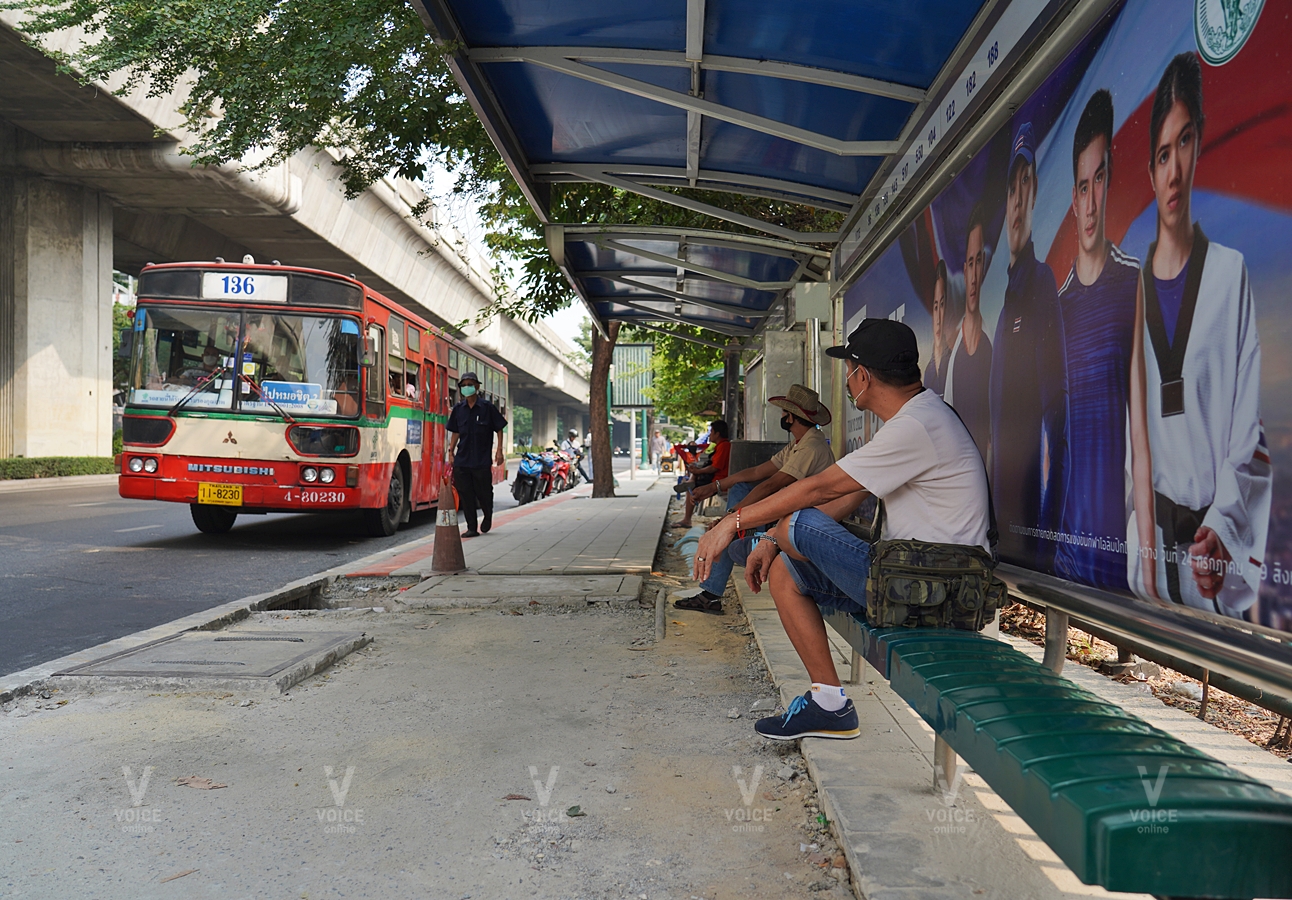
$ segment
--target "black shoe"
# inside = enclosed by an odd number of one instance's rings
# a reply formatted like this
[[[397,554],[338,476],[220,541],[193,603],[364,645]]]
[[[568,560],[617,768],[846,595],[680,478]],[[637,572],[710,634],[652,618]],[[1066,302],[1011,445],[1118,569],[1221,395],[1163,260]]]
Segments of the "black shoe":
[[[479,529],[481,534],[486,534],[490,532],[492,524],[490,519],[486,518],[481,524]]]
[[[469,530],[460,535],[464,539],[469,538],[478,537],[480,533],[475,530]]]
[[[844,707],[834,712],[826,711],[810,700],[810,691],[803,696],[794,698],[784,716],[773,716],[760,719],[755,723],[755,730],[764,738],[787,741],[805,737],[814,737],[836,739],[855,739],[860,734],[858,717],[851,699],[847,700]]]

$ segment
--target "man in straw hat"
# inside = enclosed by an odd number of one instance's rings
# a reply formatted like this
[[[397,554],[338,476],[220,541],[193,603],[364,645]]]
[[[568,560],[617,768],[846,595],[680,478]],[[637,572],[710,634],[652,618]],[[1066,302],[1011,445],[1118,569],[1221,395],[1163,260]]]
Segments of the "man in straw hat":
[[[780,425],[791,436],[788,444],[771,459],[761,464],[736,472],[694,489],[693,496],[698,503],[720,491],[728,493],[727,513],[760,500],[799,480],[821,472],[833,465],[834,457],[824,433],[818,427],[831,423],[831,412],[821,402],[817,392],[795,383],[785,395],[769,398],[768,403],[781,409]],[[674,602],[677,608],[721,614],[723,596],[734,565],[744,563],[752,538],[746,538],[735,542],[716,558],[711,574],[701,585],[700,594]]]
[[[758,733],[769,739],[790,740],[808,736],[845,739],[860,735],[856,711],[840,685],[824,627],[822,608],[864,614],[872,546],[839,524],[871,494],[884,501],[884,538],[981,547],[989,552],[989,505],[986,472],[972,436],[951,408],[921,384],[916,337],[908,326],[891,320],[867,318],[852,332],[845,346],[829,348],[827,354],[846,361],[845,385],[851,402],[860,410],[869,410],[886,423],[872,439],[819,474],[801,480],[722,519],[699,541],[694,577],[707,579],[720,555],[742,530],[778,523],[748,554],[745,577],[754,591],[768,581],[781,620],[812,681],[811,690],[793,701],[784,715],[763,718],[756,723]]]

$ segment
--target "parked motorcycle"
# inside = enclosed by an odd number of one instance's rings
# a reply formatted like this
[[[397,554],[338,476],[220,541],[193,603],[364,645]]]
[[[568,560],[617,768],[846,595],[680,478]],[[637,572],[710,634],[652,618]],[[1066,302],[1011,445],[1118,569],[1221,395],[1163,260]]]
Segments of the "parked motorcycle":
[[[523,505],[536,499],[540,494],[540,490],[543,486],[544,472],[551,469],[546,465],[542,455],[530,452],[522,453],[512,488],[513,496],[519,504]]]
[[[565,491],[571,486],[572,470],[570,458],[558,449],[548,453],[544,453],[545,457],[551,457],[551,476],[547,486],[547,491],[544,496]]]

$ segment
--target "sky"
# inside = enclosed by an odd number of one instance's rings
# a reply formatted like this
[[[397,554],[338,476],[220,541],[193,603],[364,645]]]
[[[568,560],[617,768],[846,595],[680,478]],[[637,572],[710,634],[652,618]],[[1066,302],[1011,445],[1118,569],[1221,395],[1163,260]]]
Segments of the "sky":
[[[471,199],[453,193],[454,175],[438,163],[432,163],[430,170],[431,180],[422,184],[423,189],[430,195],[438,213],[450,222],[467,240],[478,251],[487,255],[484,238],[486,230]],[[577,301],[543,320],[573,349],[577,348],[576,340],[580,334],[581,323],[587,314],[582,304]]]

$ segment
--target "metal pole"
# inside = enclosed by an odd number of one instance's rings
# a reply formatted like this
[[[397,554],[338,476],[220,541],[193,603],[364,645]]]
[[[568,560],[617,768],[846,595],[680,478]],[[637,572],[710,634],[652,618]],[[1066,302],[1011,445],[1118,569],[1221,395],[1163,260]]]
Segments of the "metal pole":
[[[1047,607],[1045,615],[1046,632],[1043,665],[1048,668],[1056,674],[1061,674],[1066,658],[1067,641],[1069,626],[1069,615],[1051,607]]]
[[[629,450],[630,468],[630,479],[635,481],[637,468],[636,439],[636,415],[635,411],[630,411],[629,415],[630,435],[630,446]]]
[[[655,609],[655,639],[656,643],[663,642],[665,635],[665,611],[666,589],[661,588],[657,591]]]
[[[820,336],[820,320],[816,318],[808,318],[805,322],[806,331],[805,336],[805,365],[806,371],[805,378],[807,388],[820,393],[822,382]]]
[[[734,339],[727,347],[724,354],[724,381],[723,385],[724,417],[727,422],[730,436],[735,437],[743,434],[739,421],[739,390],[740,346]]]

